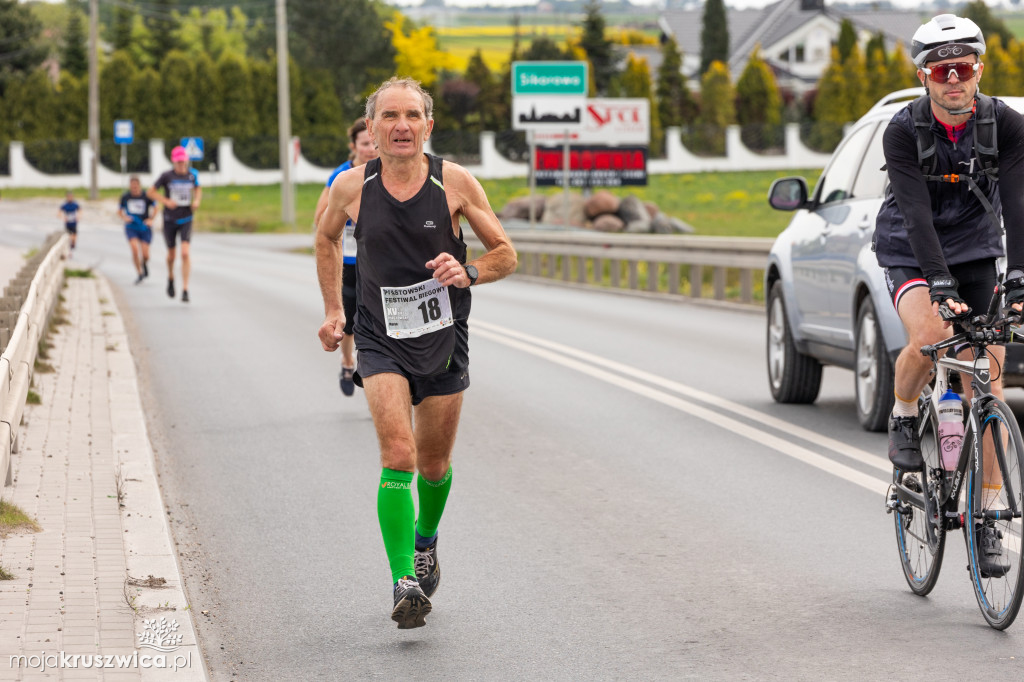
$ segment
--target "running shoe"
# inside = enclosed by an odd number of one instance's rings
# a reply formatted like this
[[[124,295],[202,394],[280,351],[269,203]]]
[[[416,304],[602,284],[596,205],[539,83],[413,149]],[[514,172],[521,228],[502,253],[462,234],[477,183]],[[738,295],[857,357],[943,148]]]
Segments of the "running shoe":
[[[437,555],[437,541],[436,536],[434,542],[427,548],[415,548],[414,562],[417,580],[425,595],[429,598],[436,592],[441,577]]]
[[[340,388],[345,396],[352,396],[355,390],[354,375],[355,368],[342,365],[341,371],[339,377]]]
[[[994,520],[988,519],[982,524],[976,524],[975,529],[979,554],[978,560],[982,578],[999,578],[1005,576],[1010,569],[1010,565],[1004,554],[1001,543],[1002,532],[996,528]]]
[[[398,623],[398,629],[409,629],[425,626],[425,617],[431,610],[431,603],[413,576],[403,576],[394,586],[394,608],[391,616],[392,620]]]
[[[174,280],[169,278],[167,286],[167,294],[170,298],[174,298],[175,294]]]
[[[889,457],[894,467],[904,471],[922,471],[924,467],[918,431],[918,417],[899,417],[891,416],[888,425],[889,441]]]
[[[142,265],[142,277],[145,278],[149,276],[148,267],[148,260],[143,260]]]
[[[190,299],[189,300],[189,295],[187,290],[183,290],[182,293],[181,299],[183,303],[188,303]]]
[[[137,278],[134,283],[136,285],[140,284],[144,279],[145,277],[142,273],[138,274]]]

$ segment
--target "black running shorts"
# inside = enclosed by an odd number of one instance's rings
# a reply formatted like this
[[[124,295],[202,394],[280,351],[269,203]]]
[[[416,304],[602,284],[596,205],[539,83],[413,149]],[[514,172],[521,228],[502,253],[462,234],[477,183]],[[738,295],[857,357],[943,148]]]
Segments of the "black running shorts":
[[[454,352],[445,371],[433,376],[423,377],[414,375],[404,370],[396,361],[385,354],[377,351],[357,349],[357,369],[354,376],[354,381],[358,386],[363,387],[363,378],[382,373],[393,373],[403,375],[408,381],[413,405],[418,405],[426,398],[434,396],[452,395],[466,390],[470,384],[468,369],[468,354]]]
[[[342,295],[343,309],[346,319],[346,323],[343,331],[346,334],[353,334],[353,327],[356,310],[356,264],[343,264],[342,275]]]
[[[957,279],[959,285],[957,290],[961,297],[972,309],[972,314],[979,315],[987,312],[997,281],[996,265],[994,259],[982,259],[961,264],[949,266],[950,274]],[[905,267],[885,268],[886,285],[897,311],[900,298],[909,290],[918,286],[928,286],[921,270],[917,268]]]

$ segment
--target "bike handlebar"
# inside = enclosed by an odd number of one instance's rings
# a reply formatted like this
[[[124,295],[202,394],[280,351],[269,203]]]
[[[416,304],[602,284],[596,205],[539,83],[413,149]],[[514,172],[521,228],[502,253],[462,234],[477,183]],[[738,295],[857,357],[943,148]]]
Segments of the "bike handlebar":
[[[1020,324],[1022,314],[1012,310],[1006,311],[1000,316],[1000,303],[1004,289],[1001,279],[995,289],[986,314],[956,321],[964,331],[936,344],[925,345],[919,350],[923,355],[935,358],[938,351],[966,342],[974,348],[990,345],[1004,345],[1008,343],[1024,343],[1024,336],[1018,337],[1011,325]]]

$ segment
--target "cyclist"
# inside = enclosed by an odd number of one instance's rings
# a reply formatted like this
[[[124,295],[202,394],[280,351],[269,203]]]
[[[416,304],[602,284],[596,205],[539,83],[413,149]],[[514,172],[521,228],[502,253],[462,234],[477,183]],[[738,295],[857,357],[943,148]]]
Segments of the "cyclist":
[[[999,222],[1000,213],[1006,225],[1007,301],[1019,310],[1024,290],[1024,118],[1001,101],[981,94],[978,87],[984,70],[985,41],[979,27],[970,20],[945,13],[920,26],[912,38],[911,55],[926,93],[895,115],[884,132],[883,145],[890,186],[877,218],[873,244],[894,304],[909,338],[895,365],[895,404],[889,423],[889,456],[896,469],[919,472],[923,467],[918,431],[918,397],[928,380],[932,361],[920,353],[920,347],[950,337],[949,325],[973,310],[985,312],[997,280],[996,260],[1004,255]],[[1008,569],[995,527],[988,524],[979,529],[983,574],[1000,575]],[[998,470],[987,457],[983,481],[988,503],[997,497],[1002,486]],[[995,159],[982,158],[986,150],[975,146],[984,137],[999,140]],[[1006,352],[1002,347],[990,347],[991,356],[1001,367]],[[993,378],[991,392],[1002,398],[1002,380]],[[921,154],[917,144],[931,136],[933,149],[923,142]]]
[[[58,215],[63,218],[65,225],[65,230],[69,234],[70,244],[70,249],[74,250],[76,244],[78,216],[80,209],[80,205],[76,202],[72,191],[68,191],[65,198],[65,202],[60,206]]]
[[[401,630],[422,626],[440,577],[437,561],[437,531],[452,482],[451,456],[462,404],[462,393],[468,386],[468,320],[471,302],[469,286],[497,280],[515,271],[516,254],[478,181],[462,167],[423,152],[433,126],[432,99],[415,80],[391,78],[366,100],[367,127],[379,150],[379,158],[340,174],[331,185],[329,202],[316,235],[316,263],[326,317],[317,333],[325,351],[337,350],[347,323],[341,300],[341,241],[346,220],[353,219],[358,247],[358,301],[354,332],[359,351],[355,383],[363,387],[378,436],[382,469],[377,495],[378,518],[393,581],[393,619]],[[461,237],[460,217],[465,219],[488,251],[471,263],[466,261],[466,246]],[[420,508],[417,518],[413,495],[413,472],[420,473],[415,485]]]
[[[356,264],[357,248],[354,235],[355,225],[349,219],[345,224],[342,242],[343,257],[342,278],[342,300],[346,321],[346,325],[341,343],[341,368],[339,376],[340,387],[344,395],[350,396],[354,395],[355,345],[352,328],[356,310]],[[365,119],[360,118],[348,130],[350,159],[339,166],[332,172],[322,192],[315,210],[314,225],[318,224],[320,219],[327,207],[330,187],[335,178],[344,170],[361,165],[378,156],[376,147],[368,132]]]
[[[142,190],[141,183],[137,176],[131,176],[129,184],[129,191],[124,193],[121,197],[119,215],[125,223],[125,231],[131,250],[133,263],[137,272],[137,278],[135,284],[141,283],[148,275],[149,248],[152,238],[152,232],[151,228],[153,215],[154,203]]]
[[[174,275],[174,264],[178,234],[181,239],[182,302],[189,303],[190,247],[194,213],[200,205],[202,194],[197,171],[189,168],[189,158],[186,149],[178,145],[171,151],[172,170],[162,173],[146,194],[164,207],[163,220],[163,233],[167,250],[168,282],[166,291],[169,297],[174,298],[175,294]]]

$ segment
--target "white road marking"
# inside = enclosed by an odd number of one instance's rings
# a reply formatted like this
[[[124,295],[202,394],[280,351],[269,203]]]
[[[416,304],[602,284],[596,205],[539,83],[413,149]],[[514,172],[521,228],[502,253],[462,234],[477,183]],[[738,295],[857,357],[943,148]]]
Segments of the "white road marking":
[[[474,319],[472,323],[473,333],[499,343],[545,359],[651,399],[704,420],[881,495],[887,492],[889,482],[864,473],[745,423],[743,419],[756,421],[802,439],[833,449],[838,453],[872,467],[891,472],[891,464],[867,452],[796,426],[719,397],[593,354],[496,325]],[[688,402],[626,377],[634,377],[719,408],[728,414]]]

